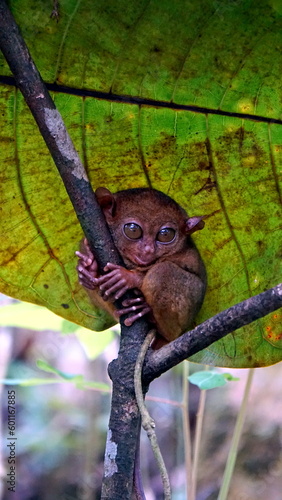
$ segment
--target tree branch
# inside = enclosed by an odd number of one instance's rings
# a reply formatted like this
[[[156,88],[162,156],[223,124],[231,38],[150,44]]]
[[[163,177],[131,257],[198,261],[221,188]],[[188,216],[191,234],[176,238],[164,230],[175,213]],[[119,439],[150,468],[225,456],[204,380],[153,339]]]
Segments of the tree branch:
[[[143,375],[143,380],[145,384],[149,384],[153,380],[174,366],[196,353],[204,349],[233,331],[269,314],[282,306],[282,283],[266,291],[233,306],[211,318],[164,347],[157,351],[152,351],[147,355],[144,366]]]
[[[46,88],[36,67],[11,13],[4,0],[0,0],[0,47],[14,75],[17,86],[21,91],[33,115],[61,176],[80,223],[99,264],[101,270],[110,261],[116,263],[122,262],[115,247],[105,222],[103,214],[97,202],[86,173],[63,122],[62,118]],[[92,221],[95,220],[95,227]]]

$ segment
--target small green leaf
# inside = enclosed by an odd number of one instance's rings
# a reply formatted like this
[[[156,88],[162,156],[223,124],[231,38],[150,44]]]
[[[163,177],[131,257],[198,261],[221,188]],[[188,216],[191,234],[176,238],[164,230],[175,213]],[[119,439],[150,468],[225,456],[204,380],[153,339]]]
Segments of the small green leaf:
[[[60,376],[61,377],[66,380],[73,380],[77,379],[78,376],[80,381],[82,379],[84,378],[80,375],[69,374],[55,368],[45,361],[38,359],[36,365],[37,363],[38,368],[39,368],[47,372],[53,373]]]
[[[64,381],[71,382],[75,384],[77,388],[84,390],[88,388],[96,389],[97,390],[109,392],[109,385],[104,383],[88,381],[85,380],[83,375],[79,374],[70,374],[57,369],[45,361],[38,359],[37,362],[37,366],[44,371],[53,373],[64,379]],[[20,385],[29,385],[28,382]],[[58,382],[62,382],[59,379]],[[48,383],[47,381],[42,383]],[[30,384],[31,385],[35,384]]]
[[[230,373],[223,373],[222,375],[224,376],[227,381],[237,381],[241,379],[237,377],[233,377]]]
[[[110,388],[108,384],[103,383],[88,381],[83,380],[82,382],[77,382],[76,385],[77,388],[82,390],[93,389],[98,390],[102,392],[110,392]]]
[[[219,373],[213,370],[209,371],[205,371],[199,371],[195,373],[188,377],[189,381],[193,384],[198,386],[202,390],[206,390],[211,389],[225,385],[228,381],[235,380],[239,379],[234,377],[230,374],[226,373]]]
[[[30,386],[43,385],[61,383],[63,382],[60,379],[42,378],[33,377],[35,378],[25,379],[0,379],[0,384],[14,386]]]

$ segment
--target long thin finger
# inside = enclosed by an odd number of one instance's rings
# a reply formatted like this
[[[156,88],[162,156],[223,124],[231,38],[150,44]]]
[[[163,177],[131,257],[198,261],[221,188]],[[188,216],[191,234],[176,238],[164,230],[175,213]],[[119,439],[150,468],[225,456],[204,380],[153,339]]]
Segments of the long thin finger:
[[[126,284],[126,286],[122,288],[115,294],[115,298],[116,300],[123,296],[125,292],[126,293],[127,290],[128,292],[128,287]]]
[[[86,248],[91,252],[88,240],[86,239],[88,238],[84,238],[83,242]]]
[[[87,240],[85,238],[84,243],[84,247],[81,249],[79,250],[83,251],[81,252],[93,258],[93,254],[90,248]]]
[[[109,263],[108,262],[104,268],[104,271],[113,270],[119,269],[121,266],[118,265],[110,262]]]
[[[91,276],[86,275],[78,271],[78,277],[80,281],[86,282],[93,285],[95,287],[97,287],[96,279]]]
[[[122,315],[130,313],[135,312],[135,311],[143,308],[143,304],[139,304],[141,305],[133,306],[129,307],[120,309],[117,310],[116,313],[118,316],[122,316]]]
[[[132,316],[126,319],[124,322],[126,326],[131,326],[135,321],[139,319],[151,311],[150,307],[148,307],[150,306],[146,307],[141,311],[135,315]]]
[[[81,275],[79,275],[79,280],[78,280],[81,285],[88,289],[90,289],[92,290],[96,288],[93,282],[91,282],[85,278]]]
[[[103,280],[102,285],[100,278],[98,278],[99,282],[99,287],[101,291],[108,290],[115,284],[120,282],[122,286],[125,282],[125,280],[120,278],[119,276],[114,276],[109,279],[105,280]]]
[[[125,299],[122,303],[123,306],[127,307],[133,305],[142,303],[141,304],[143,305],[145,301],[146,300],[142,297],[137,297],[133,299]]]
[[[125,284],[125,280],[123,279],[120,280],[120,281],[116,283],[110,288],[105,290],[105,292],[100,286],[100,290],[102,294],[102,296],[104,296],[108,297],[113,294],[121,288]]]
[[[101,285],[108,282],[111,278],[113,278],[118,279],[117,275],[117,271],[111,271],[111,272],[101,276],[98,278],[97,279],[99,280],[98,284]]]
[[[82,274],[80,275],[84,276],[92,282],[97,286],[97,280],[94,276],[93,278],[93,274],[88,271],[83,265],[78,264],[76,267],[77,270],[79,275]]]
[[[89,256],[79,251],[76,251],[75,254],[77,256],[88,266],[91,265],[93,259]]]
[[[84,260],[88,257],[86,255],[79,251],[75,251],[75,255],[76,255],[82,259],[83,260]]]

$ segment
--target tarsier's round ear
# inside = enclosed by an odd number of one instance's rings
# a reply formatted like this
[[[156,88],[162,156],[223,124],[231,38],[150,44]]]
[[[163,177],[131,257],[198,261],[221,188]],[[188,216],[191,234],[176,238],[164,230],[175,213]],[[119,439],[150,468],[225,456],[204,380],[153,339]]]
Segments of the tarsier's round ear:
[[[204,220],[205,216],[193,216],[195,217],[188,218],[186,221],[186,232],[187,234],[191,234],[196,231],[199,230],[204,229],[202,228],[206,225],[205,224]]]
[[[108,189],[103,187],[100,187],[96,189],[95,194],[97,198],[98,203],[102,209],[104,213],[108,213],[112,215],[113,215],[114,210],[115,206],[115,200],[114,196]]]

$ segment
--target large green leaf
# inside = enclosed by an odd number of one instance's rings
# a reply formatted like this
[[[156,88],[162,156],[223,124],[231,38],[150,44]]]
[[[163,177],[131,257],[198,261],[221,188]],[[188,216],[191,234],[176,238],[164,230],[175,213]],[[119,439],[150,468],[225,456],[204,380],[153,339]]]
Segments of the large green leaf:
[[[115,190],[151,184],[175,198],[191,215],[208,214],[206,228],[195,237],[207,266],[209,285],[205,303],[197,321],[203,320],[228,307],[281,282],[281,161],[282,147],[281,94],[282,2],[278,0],[199,0],[165,0],[114,0],[61,0],[59,22],[50,19],[51,3],[41,0],[11,0],[11,7],[44,80],[56,85],[52,94],[86,167],[94,187],[104,185]],[[0,65],[1,99],[1,289],[6,294],[45,306],[61,316],[92,329],[101,329],[111,323],[101,311],[94,311],[76,278],[74,252],[82,235],[70,202],[45,145],[20,94],[5,78],[11,72],[2,59]],[[280,361],[282,357],[281,310],[227,337],[192,359],[226,366],[262,366]],[[131,104],[126,96],[141,97],[140,104]],[[191,110],[194,105],[207,109]],[[158,102],[149,103],[141,99],[151,99]],[[69,87],[67,93],[61,86]]]

